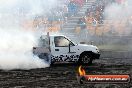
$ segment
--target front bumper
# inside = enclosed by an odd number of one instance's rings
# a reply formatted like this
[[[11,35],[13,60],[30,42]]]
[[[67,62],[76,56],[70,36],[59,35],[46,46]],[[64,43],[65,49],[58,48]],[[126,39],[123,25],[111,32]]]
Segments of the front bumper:
[[[100,53],[93,53],[92,57],[93,55],[93,59],[99,59],[100,57]]]

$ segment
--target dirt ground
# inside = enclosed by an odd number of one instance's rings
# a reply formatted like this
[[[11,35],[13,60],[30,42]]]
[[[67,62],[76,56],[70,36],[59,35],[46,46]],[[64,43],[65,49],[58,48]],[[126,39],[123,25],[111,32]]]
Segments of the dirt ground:
[[[51,88],[132,88],[132,82],[125,84],[79,84],[77,81],[76,75],[78,70],[78,65],[74,64],[67,64],[61,65],[63,64],[58,64],[51,67],[43,68],[39,69],[23,70],[14,70],[8,71],[0,70],[0,88],[48,88],[46,87]],[[87,74],[130,74],[132,77],[132,59],[114,59],[107,58],[103,59],[95,60],[91,66],[87,65],[83,66],[86,71]]]

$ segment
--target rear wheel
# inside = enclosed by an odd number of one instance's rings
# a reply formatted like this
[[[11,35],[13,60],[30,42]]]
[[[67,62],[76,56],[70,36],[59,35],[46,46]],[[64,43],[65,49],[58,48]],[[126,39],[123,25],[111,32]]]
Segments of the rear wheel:
[[[56,61],[53,61],[51,60],[50,66],[53,66],[55,62]]]
[[[85,54],[83,54],[80,58],[78,62],[80,64],[90,64],[88,65],[92,64],[93,58],[92,60],[92,55],[89,53]]]
[[[51,64],[51,61],[50,54],[46,53],[40,53],[42,54],[38,55],[39,58],[44,60],[46,63]]]

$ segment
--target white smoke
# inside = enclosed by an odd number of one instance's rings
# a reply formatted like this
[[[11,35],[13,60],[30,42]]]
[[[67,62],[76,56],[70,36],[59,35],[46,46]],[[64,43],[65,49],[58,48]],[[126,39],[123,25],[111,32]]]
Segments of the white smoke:
[[[21,30],[15,29],[11,30],[5,29],[0,29],[0,41],[1,39],[0,48],[0,69],[25,69],[38,68],[42,68],[47,66],[49,65],[45,63],[45,62],[41,60],[37,57],[33,56],[32,51],[32,47],[36,45],[37,42],[35,36],[31,33],[24,31],[20,29]]]
[[[0,69],[4,69],[8,70],[13,69],[24,69],[39,68],[43,68],[48,66],[49,65],[42,60],[32,54],[32,47],[37,45],[37,40],[38,34],[36,37],[36,32],[31,31],[27,31],[27,29],[23,29],[21,26],[21,22],[23,22],[23,19],[30,19],[34,17],[34,15],[41,15],[46,13],[45,11],[52,9],[50,8],[56,6],[54,5],[56,1],[56,0],[18,0],[0,0]],[[21,18],[19,14],[24,14],[24,15],[31,14],[28,16],[24,17],[24,16]]]
[[[105,13],[106,19],[116,20],[120,20],[127,19],[125,18],[131,15],[130,8],[131,10],[131,5],[128,5],[128,3],[132,3],[130,0],[126,1],[125,0],[122,4],[114,3],[113,3],[109,5],[105,8]]]
[[[130,35],[131,31],[132,33],[131,27],[132,23],[131,25],[132,17],[131,19],[132,13],[131,11],[132,7],[132,0],[123,0],[123,2],[119,4],[119,3],[114,2],[111,4],[107,6],[106,5],[105,12],[105,20],[110,20],[112,21],[107,23],[112,26],[112,29],[113,27],[115,31],[120,34],[120,32],[122,32],[121,34]]]

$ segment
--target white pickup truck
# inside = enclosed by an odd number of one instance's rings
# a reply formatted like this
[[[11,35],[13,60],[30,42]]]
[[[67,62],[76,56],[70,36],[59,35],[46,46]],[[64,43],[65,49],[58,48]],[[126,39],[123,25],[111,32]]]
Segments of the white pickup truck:
[[[48,35],[42,35],[40,38],[38,47],[33,47],[33,52],[36,56],[37,54],[39,58],[44,59],[51,64],[58,63],[67,63],[74,62],[82,64],[91,64],[94,59],[99,59],[100,55],[99,49],[96,46],[83,44],[76,44],[70,40],[70,39],[63,35],[52,35],[46,34]]]

